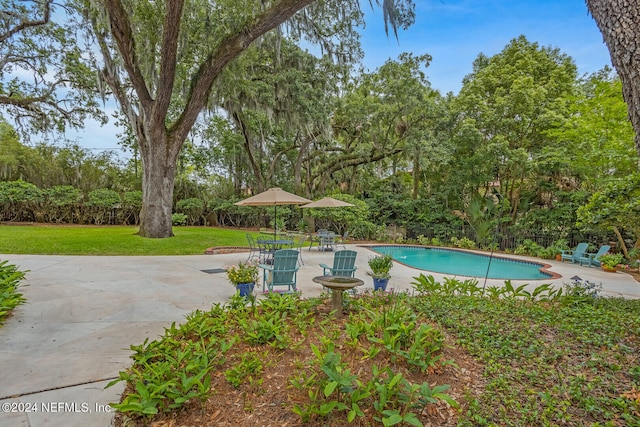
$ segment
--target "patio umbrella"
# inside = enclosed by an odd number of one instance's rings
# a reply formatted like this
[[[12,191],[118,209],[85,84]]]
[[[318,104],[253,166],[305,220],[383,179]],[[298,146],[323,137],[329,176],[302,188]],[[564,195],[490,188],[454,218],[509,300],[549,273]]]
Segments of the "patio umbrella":
[[[301,208],[327,208],[348,207],[356,206],[355,205],[336,199],[329,197],[325,197],[323,198],[308,204],[301,206]],[[310,223],[312,228],[314,228],[315,221],[312,217]]]
[[[235,203],[235,205],[244,206],[274,206],[274,233],[277,240],[277,225],[276,221],[277,215],[277,205],[300,205],[309,203],[311,201],[307,199],[285,191],[280,188],[271,188],[263,192]]]
[[[323,198],[308,204],[301,206],[301,208],[323,208],[344,207],[355,206],[355,205],[339,200],[329,197],[325,197]]]

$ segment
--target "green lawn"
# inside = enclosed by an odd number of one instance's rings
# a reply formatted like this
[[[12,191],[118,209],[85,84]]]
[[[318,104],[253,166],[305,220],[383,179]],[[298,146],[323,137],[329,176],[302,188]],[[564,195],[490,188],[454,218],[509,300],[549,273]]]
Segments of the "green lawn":
[[[0,226],[0,253],[11,254],[45,254],[68,255],[186,255],[203,254],[207,248],[217,246],[246,246],[246,230],[206,227],[173,227],[175,237],[162,239],[148,239],[137,236],[138,227],[128,226],[68,226],[42,225],[8,226]]]

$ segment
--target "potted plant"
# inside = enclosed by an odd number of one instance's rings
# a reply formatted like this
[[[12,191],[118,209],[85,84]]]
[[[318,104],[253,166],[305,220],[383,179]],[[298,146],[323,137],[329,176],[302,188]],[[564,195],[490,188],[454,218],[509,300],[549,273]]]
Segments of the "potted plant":
[[[619,265],[623,262],[624,258],[623,254],[615,254],[607,253],[600,257],[601,268],[606,271],[613,272],[617,271]]]
[[[370,258],[368,262],[371,271],[367,273],[373,278],[374,286],[374,290],[386,290],[386,287],[391,276],[389,272],[393,265],[393,261],[391,255],[378,255]]]
[[[551,258],[555,258],[557,262],[558,261],[562,261],[562,252],[564,251],[571,250],[566,239],[559,239],[552,244],[552,245],[547,248],[548,254]]]
[[[252,294],[258,277],[258,265],[254,263],[244,263],[240,262],[237,266],[232,266],[227,269],[227,278],[237,289],[240,293],[240,295],[246,297]]]

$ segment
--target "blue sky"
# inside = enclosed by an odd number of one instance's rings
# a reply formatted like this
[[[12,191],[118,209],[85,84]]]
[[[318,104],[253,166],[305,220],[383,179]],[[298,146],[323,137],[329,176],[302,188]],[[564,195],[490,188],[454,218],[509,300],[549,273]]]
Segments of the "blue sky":
[[[365,15],[366,27],[361,33],[365,54],[364,65],[372,72],[390,58],[395,60],[401,52],[411,52],[417,55],[428,53],[433,57],[431,65],[425,70],[432,87],[444,94],[450,91],[458,94],[463,77],[471,72],[474,59],[481,53],[492,56],[500,52],[508,42],[522,34],[531,42],[536,42],[543,46],[556,47],[574,59],[580,74],[595,72],[610,64],[610,57],[596,24],[588,13],[584,0],[534,0],[518,1],[496,0],[416,0],[416,23],[406,31],[399,30],[397,42],[392,33],[389,38],[385,35],[382,12],[379,8],[370,9],[369,0],[360,0]],[[69,133],[68,137],[77,139],[79,145],[99,151],[106,149],[118,149],[116,135],[119,131],[114,127],[112,117],[109,124],[102,128],[96,123],[88,122],[85,130],[76,135]]]
[[[433,88],[444,94],[450,91],[457,93],[460,89],[463,77],[471,72],[474,59],[481,53],[492,56],[500,52],[508,42],[522,34],[531,42],[536,42],[543,46],[556,47],[574,59],[580,74],[593,72],[611,64],[609,54],[601,35],[583,0],[530,0],[522,1],[492,0],[416,0],[416,23],[406,31],[399,30],[397,42],[392,34],[388,39],[384,32],[382,12],[379,8],[371,9],[368,0],[360,0],[366,15],[366,28],[362,33],[365,52],[365,66],[372,71],[390,58],[395,60],[401,52],[411,52],[417,55],[427,53],[433,57],[431,65],[425,70]]]

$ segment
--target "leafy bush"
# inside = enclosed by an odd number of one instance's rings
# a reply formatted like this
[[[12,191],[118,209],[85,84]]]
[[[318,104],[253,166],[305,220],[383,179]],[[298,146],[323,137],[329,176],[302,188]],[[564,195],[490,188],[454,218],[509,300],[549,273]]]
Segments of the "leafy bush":
[[[612,269],[617,267],[619,265],[624,261],[624,256],[621,254],[612,254],[608,253],[601,256],[600,259],[601,264],[605,266]]]
[[[437,237],[430,238],[420,235],[417,239],[418,243],[425,246],[444,246],[444,243]]]
[[[360,221],[355,223],[351,229],[350,234],[353,238],[367,240],[374,239],[378,236],[384,236],[386,230],[384,226],[380,226],[368,221]]]
[[[11,182],[5,181],[0,181],[0,214],[2,220],[17,221],[31,221],[35,220],[35,216],[34,209],[43,202],[44,198],[43,193],[38,187],[30,183],[20,180]]]
[[[205,204],[201,199],[197,198],[188,198],[190,199],[179,200],[176,204],[176,212],[184,214],[187,216],[187,225],[195,225],[199,224],[204,211]]]
[[[182,226],[186,225],[187,221],[187,215],[180,213],[173,213],[172,216],[172,224],[175,226]]]
[[[568,243],[566,239],[559,239],[542,251],[541,249],[538,254],[541,258],[549,259],[553,259],[557,255],[562,253],[562,252],[570,249]]]
[[[217,198],[207,202],[207,211],[216,213],[217,220],[220,225],[236,227],[257,227],[267,225],[262,222],[262,218],[266,217],[266,208],[262,207],[246,206],[238,206],[234,203],[240,200],[239,198],[223,199]]]
[[[122,204],[122,209],[121,213],[122,217],[122,222],[125,224],[132,224],[136,225],[139,224],[139,217],[140,211],[142,207],[142,191],[131,191],[123,193]]]
[[[463,238],[459,239],[456,237],[452,237],[451,239],[451,243],[454,247],[466,249],[475,249],[476,247],[476,243],[472,240],[466,237],[461,237]]]
[[[61,185],[52,187],[44,191],[45,196],[44,211],[44,215],[46,220],[53,223],[60,223],[65,222],[70,223],[74,222],[74,217],[79,220],[78,213],[83,197],[82,191],[72,186],[66,185]]]
[[[525,255],[537,257],[543,257],[545,252],[545,248],[533,241],[529,239],[525,239],[522,244],[518,245],[514,251],[514,254],[519,255]]]
[[[111,405],[126,416],[125,421],[139,421],[143,425],[154,424],[149,419],[160,413],[174,412],[179,417],[180,409],[190,403],[189,411],[198,411],[197,403],[206,401],[212,394],[212,385],[222,372],[235,393],[242,393],[247,412],[270,396],[260,387],[267,382],[284,381],[277,388],[289,386],[293,405],[278,405],[270,410],[292,410],[305,423],[344,425],[358,418],[363,425],[383,424],[393,425],[403,421],[417,426],[427,407],[437,408],[443,401],[455,408],[459,405],[446,392],[449,385],[437,385],[424,381],[424,373],[447,368],[447,364],[441,360],[445,337],[437,327],[424,321],[424,317],[407,304],[408,294],[390,294],[372,295],[367,293],[351,300],[352,317],[344,324],[328,320],[318,309],[322,299],[301,300],[297,295],[269,294],[259,305],[247,304],[240,297],[234,296],[226,307],[216,305],[208,312],[197,311],[188,316],[187,322],[179,327],[173,323],[159,340],[132,347],[134,364],[108,385],[123,381],[127,383],[126,391],[120,403]],[[272,374],[268,368],[274,364],[286,364],[286,378]],[[221,386],[214,390],[223,405],[228,405],[229,394],[221,395]],[[367,360],[372,365],[370,370],[361,368]],[[299,339],[312,335],[314,340]],[[308,355],[301,361],[300,354]],[[351,352],[360,356],[351,358]],[[378,368],[380,362],[387,367]]]
[[[562,297],[562,301],[566,304],[594,303],[594,301],[598,298],[603,285],[590,281],[575,280],[568,284],[564,284],[564,294]]]
[[[20,283],[24,278],[25,273],[18,270],[15,265],[8,264],[8,261],[2,261],[0,264],[0,324],[3,324],[5,320],[11,313],[14,308],[26,301],[22,294],[18,290]]]
[[[109,189],[99,189],[91,191],[88,195],[88,199],[85,205],[86,205],[91,216],[91,219],[94,224],[99,225],[104,223],[106,217],[108,218],[112,210],[117,207],[120,207],[121,199],[118,193]]]

